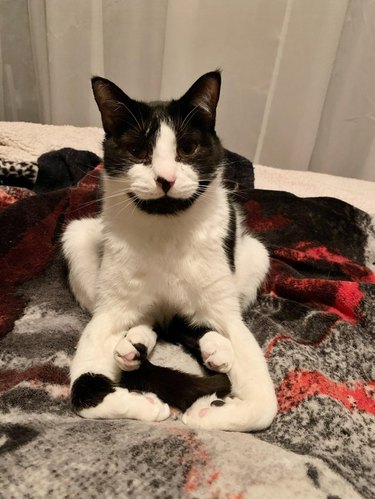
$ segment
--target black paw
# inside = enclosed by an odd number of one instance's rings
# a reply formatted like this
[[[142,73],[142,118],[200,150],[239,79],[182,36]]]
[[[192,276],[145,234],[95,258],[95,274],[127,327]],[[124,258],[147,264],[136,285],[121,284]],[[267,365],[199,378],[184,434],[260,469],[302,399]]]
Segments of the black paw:
[[[85,373],[74,381],[71,391],[71,403],[74,410],[77,411],[87,408],[94,407],[101,403],[106,395],[115,391],[111,380],[104,375],[91,373]]]

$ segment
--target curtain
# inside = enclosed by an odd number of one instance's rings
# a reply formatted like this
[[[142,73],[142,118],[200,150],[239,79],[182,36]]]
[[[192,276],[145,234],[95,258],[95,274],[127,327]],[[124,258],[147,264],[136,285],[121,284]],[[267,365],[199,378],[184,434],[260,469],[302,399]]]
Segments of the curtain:
[[[375,180],[375,130],[374,125],[375,81],[375,0],[43,0],[0,0],[0,119],[84,126],[100,126],[100,118],[90,90],[90,76],[99,74],[112,80],[134,98],[146,100],[167,99],[180,96],[198,76],[215,68],[222,68],[223,83],[216,128],[225,146],[261,163],[281,168],[315,171]]]

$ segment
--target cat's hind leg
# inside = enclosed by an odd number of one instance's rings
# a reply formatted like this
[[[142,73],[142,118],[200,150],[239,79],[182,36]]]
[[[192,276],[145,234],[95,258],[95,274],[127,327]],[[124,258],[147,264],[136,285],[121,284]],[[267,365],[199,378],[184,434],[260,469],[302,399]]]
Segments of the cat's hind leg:
[[[232,387],[232,395],[218,401],[216,396],[212,395],[200,398],[185,412],[182,419],[185,424],[194,428],[215,429],[234,431],[253,431],[267,428],[273,420],[277,411],[277,402],[274,389],[262,351],[251,333],[242,321],[240,317],[230,316],[230,311],[224,318],[223,328],[232,344],[234,355],[234,360],[228,374]]]
[[[125,371],[132,371],[139,368],[140,364],[147,358],[155,346],[157,337],[151,326],[145,325],[140,325],[131,328],[121,340],[117,344],[114,351],[115,360],[121,369]]]
[[[154,393],[138,393],[130,391],[119,384],[121,376],[121,371],[114,359],[113,353],[116,345],[124,333],[124,325],[122,319],[123,311],[116,312],[111,310],[107,313],[96,313],[85,329],[79,341],[76,353],[71,365],[71,401],[74,411],[81,416],[87,418],[127,418],[148,421],[159,421],[168,418],[170,413],[169,406],[162,402]]]
[[[267,248],[258,240],[249,234],[242,237],[236,248],[235,261],[235,281],[239,296],[242,312],[255,301],[259,288],[265,280],[270,266],[270,262]]]
[[[69,270],[69,283],[73,294],[82,307],[92,313],[94,308],[98,276],[101,258],[101,248],[103,240],[102,227],[102,223],[100,218],[84,218],[70,222],[66,228],[62,237],[62,248],[64,256],[67,261]]]

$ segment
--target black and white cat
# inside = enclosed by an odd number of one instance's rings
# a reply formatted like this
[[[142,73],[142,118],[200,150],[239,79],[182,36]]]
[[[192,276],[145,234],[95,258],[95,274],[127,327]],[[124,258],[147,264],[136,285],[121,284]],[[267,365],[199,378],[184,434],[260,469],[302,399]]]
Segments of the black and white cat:
[[[105,134],[104,146],[103,205],[101,217],[70,222],[63,236],[63,251],[68,261],[70,285],[78,301],[94,315],[83,332],[71,367],[72,403],[77,413],[86,418],[130,418],[152,421],[166,420],[170,413],[168,402],[184,409],[183,422],[191,427],[239,431],[258,430],[269,426],[276,415],[277,404],[273,385],[260,347],[242,320],[241,311],[254,301],[259,286],[268,272],[269,260],[265,247],[244,229],[240,209],[233,201],[223,179],[224,150],[215,132],[216,108],[220,93],[221,75],[216,71],[202,75],[181,99],[163,103],[147,104],[133,100],[109,80],[98,77],[92,79],[94,95],[101,113]],[[144,359],[154,348],[158,331],[167,331],[166,338],[182,344],[200,356],[208,368],[228,375],[232,387],[224,374],[195,380],[191,387],[192,378],[169,378],[170,372],[154,366]]]

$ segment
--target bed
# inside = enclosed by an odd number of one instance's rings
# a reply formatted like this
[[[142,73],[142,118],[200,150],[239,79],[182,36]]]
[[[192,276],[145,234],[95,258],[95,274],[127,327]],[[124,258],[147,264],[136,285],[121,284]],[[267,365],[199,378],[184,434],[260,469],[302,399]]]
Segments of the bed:
[[[279,412],[270,429],[253,434],[194,430],[183,425],[177,410],[164,423],[149,423],[127,420],[84,420],[72,413],[69,403],[69,366],[79,335],[90,317],[75,303],[67,287],[64,266],[59,250],[59,239],[64,225],[72,219],[95,214],[100,167],[93,158],[100,157],[103,134],[100,129],[2,122],[0,126],[0,173],[18,176],[28,172],[31,183],[37,178],[40,155],[63,148],[92,153],[91,166],[77,185],[36,192],[33,188],[1,186],[0,191],[0,496],[7,498],[71,497],[250,498],[341,498],[374,497],[375,487],[373,476],[375,395],[373,338],[375,317],[375,183],[308,172],[290,171],[255,164],[255,189],[246,188],[241,194],[246,210],[249,228],[266,243],[272,258],[272,270],[254,306],[245,313],[245,320],[263,348],[277,392]],[[153,362],[195,372],[194,361],[176,346],[159,345],[153,356]]]

